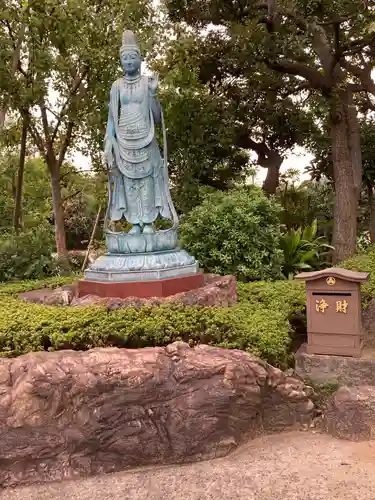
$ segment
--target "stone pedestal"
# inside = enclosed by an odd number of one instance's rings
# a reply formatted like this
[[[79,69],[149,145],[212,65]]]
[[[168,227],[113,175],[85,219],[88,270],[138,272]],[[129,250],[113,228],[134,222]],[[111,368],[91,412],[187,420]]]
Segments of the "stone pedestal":
[[[334,384],[350,386],[375,385],[375,348],[364,347],[361,359],[347,356],[312,354],[308,353],[306,343],[295,353],[295,371],[302,379],[307,379],[316,384],[322,385],[329,384]]]
[[[179,278],[161,279],[156,279],[151,281],[145,280],[125,282],[111,282],[80,280],[78,284],[78,296],[83,297],[89,295],[95,295],[104,298],[114,297],[124,299],[130,297],[144,298],[145,299],[155,297],[162,298],[199,288],[204,285],[204,277],[203,273],[198,273],[193,275],[185,276]]]
[[[108,253],[98,258],[84,273],[84,279],[79,281],[78,288],[78,297],[89,295],[95,295],[101,297],[116,297],[120,298],[135,297],[141,298],[160,297],[166,297],[198,288],[204,285],[204,275],[199,269],[197,261],[184,250],[178,249],[157,252],[137,253]]]

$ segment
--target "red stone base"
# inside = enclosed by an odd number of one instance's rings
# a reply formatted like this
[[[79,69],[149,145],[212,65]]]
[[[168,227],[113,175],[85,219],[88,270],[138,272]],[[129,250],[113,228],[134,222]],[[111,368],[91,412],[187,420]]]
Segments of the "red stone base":
[[[183,277],[161,280],[130,282],[107,282],[87,281],[83,279],[78,281],[78,297],[83,297],[89,295],[95,295],[104,298],[114,297],[119,298],[135,297],[139,298],[166,297],[199,288],[204,285],[204,273],[197,274]]]

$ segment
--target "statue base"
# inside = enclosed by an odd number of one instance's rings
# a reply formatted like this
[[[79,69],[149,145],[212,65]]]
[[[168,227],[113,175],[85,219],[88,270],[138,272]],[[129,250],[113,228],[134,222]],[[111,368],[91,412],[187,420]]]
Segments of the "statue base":
[[[197,261],[184,250],[176,249],[169,251],[161,252],[126,254],[116,254],[108,253],[98,258],[84,273],[84,278],[78,282],[78,296],[95,295],[102,297],[116,297],[120,298],[135,297],[141,298],[164,297],[184,292],[201,287],[204,283],[204,275],[200,272]]]
[[[118,298],[125,299],[130,297],[134,297],[142,299],[146,299],[155,297],[159,298],[166,297],[196,289],[204,286],[204,276],[202,272],[197,274],[178,278],[164,279],[149,281],[144,280],[131,282],[104,282],[80,280],[78,283],[78,297],[83,297],[89,295],[94,295],[103,298]]]

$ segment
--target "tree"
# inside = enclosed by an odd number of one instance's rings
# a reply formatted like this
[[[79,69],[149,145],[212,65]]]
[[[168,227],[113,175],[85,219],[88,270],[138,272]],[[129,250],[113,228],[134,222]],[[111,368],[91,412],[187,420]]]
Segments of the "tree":
[[[173,68],[163,62],[163,64],[154,64],[153,68],[162,75],[161,87],[159,95],[163,105],[167,129],[169,157],[169,173],[173,188],[176,205],[181,212],[185,213],[200,202],[204,189],[211,189],[228,190],[236,183],[241,182],[249,162],[248,155],[238,148],[233,141],[234,130],[236,126],[234,117],[229,114],[226,105],[215,96],[210,94],[206,86],[199,81],[195,72],[195,68],[186,64],[176,64]]]
[[[61,2],[55,0],[30,2],[24,40],[17,64],[17,74],[13,75],[12,68],[4,70],[8,77],[0,84],[2,94],[6,96],[11,108],[18,111],[22,117],[27,118],[30,135],[45,162],[50,175],[57,250],[58,256],[67,262],[67,251],[60,180],[62,165],[73,145],[79,149],[85,141],[92,150],[98,152],[99,138],[103,139],[106,110],[105,106],[111,83],[118,76],[118,54],[123,28],[135,28],[147,39],[151,28],[150,19],[151,9],[149,0],[117,0],[113,1],[105,0]],[[7,41],[8,52],[12,53],[24,19],[17,4],[9,0],[5,2],[0,25],[2,39]]]
[[[361,124],[361,139],[362,147],[363,169],[363,178],[367,197],[367,217],[368,225],[366,229],[369,229],[371,243],[375,243],[375,196],[374,192],[375,186],[375,122],[371,119],[364,119]]]
[[[49,180],[47,171],[44,162],[39,158],[28,158],[25,163],[25,167],[23,187],[23,211],[22,224],[25,229],[31,229],[49,218],[52,220],[52,208],[51,197],[49,194]],[[17,177],[19,166],[19,152],[15,152],[11,150],[3,149],[0,155],[0,231],[4,230],[8,231],[12,229],[14,220],[14,213],[17,191]]]
[[[61,190],[62,202],[65,218],[64,222],[68,249],[73,250],[86,248],[99,206],[105,204],[106,194],[106,183],[103,175],[78,170],[72,164],[64,163],[61,170]],[[32,157],[27,159],[25,166],[23,188],[23,205],[22,232],[27,232],[42,226],[54,225],[54,217],[52,207],[52,198],[49,188],[50,183],[49,175],[44,162],[41,158]],[[17,193],[17,175],[19,163],[19,154],[4,150],[0,160],[0,232],[10,233],[12,229],[14,209]]]
[[[179,94],[187,87],[192,91],[191,79],[187,78],[183,80],[180,76],[190,71],[205,92],[206,98],[216,103],[216,108],[221,110],[220,116],[215,115],[217,132],[215,143],[217,148],[228,142],[229,134],[233,155],[233,151],[255,152],[257,158],[256,163],[267,170],[267,176],[263,187],[266,193],[273,194],[278,186],[280,169],[285,153],[297,144],[302,144],[314,125],[308,113],[303,107],[303,103],[289,97],[299,83],[293,79],[275,75],[251,58],[252,48],[247,42],[246,28],[238,29],[235,37],[224,36],[221,32],[202,33],[198,30],[185,32],[178,27],[178,38],[169,42],[159,71],[174,78],[174,84],[178,86]],[[179,118],[177,102],[171,117]],[[207,117],[207,111],[202,104],[201,115]],[[249,160],[243,167],[243,174],[250,166]],[[195,126],[199,115],[195,113],[193,118]],[[205,143],[205,150],[209,148],[209,136]],[[189,119],[189,115],[184,115],[185,122]],[[226,130],[223,137],[220,130]]]
[[[318,226],[318,236],[324,235],[329,241],[332,236],[333,206],[334,198],[334,193],[332,183],[326,179],[318,181],[314,180],[305,181],[299,184],[295,171],[291,169],[281,176],[280,186],[276,194],[276,198],[284,209],[281,215],[281,221],[287,230],[309,227],[316,219]]]
[[[24,115],[22,122],[22,128],[20,149],[19,164],[17,177],[17,181],[15,197],[15,203],[13,223],[14,228],[17,233],[22,225],[22,195],[24,175],[25,164],[26,158],[27,142],[27,138],[29,122],[29,117]]]
[[[10,66],[9,73],[2,71],[2,76],[12,81],[15,77],[21,55],[21,50],[29,20],[28,18],[29,12],[33,2],[32,0],[28,0],[21,5],[20,22],[18,32],[13,32],[12,38],[13,46],[10,53],[5,50],[5,53],[1,54],[3,60],[10,56]],[[7,112],[9,104],[9,93],[5,92],[1,97],[0,116],[0,134],[4,127]],[[3,9],[1,21],[6,25],[10,25],[10,20],[8,17],[7,9]],[[6,42],[3,47],[7,45]]]
[[[354,92],[373,92],[373,85],[369,71],[372,65],[375,41],[372,31],[374,11],[367,1],[358,3],[347,0],[296,0],[270,1],[261,3],[251,0],[240,2],[185,0],[167,0],[167,5],[172,19],[185,21],[194,26],[203,27],[210,23],[223,26],[226,36],[235,37],[237,28],[243,26],[248,27],[248,38],[253,48],[253,57],[277,74],[290,75],[300,81],[299,89],[304,88],[321,97],[329,110],[327,119],[331,136],[335,197],[333,243],[335,250],[334,261],[341,261],[353,254],[356,248],[357,225],[356,212],[361,189],[362,171],[359,124],[354,99]]]

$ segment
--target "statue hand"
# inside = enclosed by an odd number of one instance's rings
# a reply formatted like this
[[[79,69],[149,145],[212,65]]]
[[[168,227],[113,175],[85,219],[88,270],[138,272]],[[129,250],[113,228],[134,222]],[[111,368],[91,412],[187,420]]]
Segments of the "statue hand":
[[[157,90],[158,86],[159,78],[160,77],[156,74],[149,76],[149,88],[152,94],[155,94]]]

